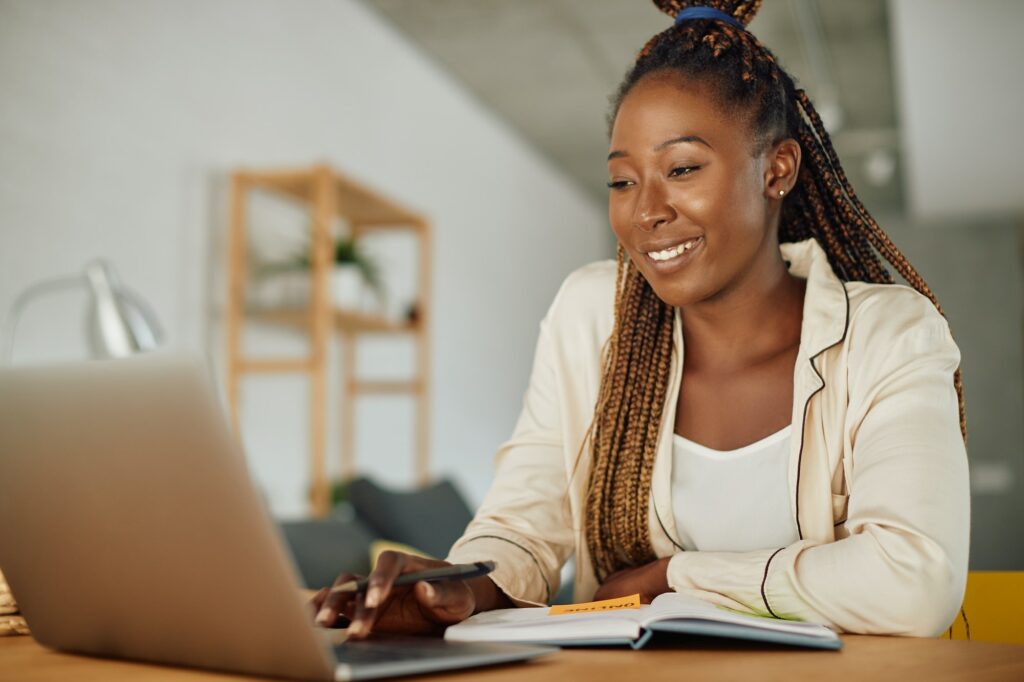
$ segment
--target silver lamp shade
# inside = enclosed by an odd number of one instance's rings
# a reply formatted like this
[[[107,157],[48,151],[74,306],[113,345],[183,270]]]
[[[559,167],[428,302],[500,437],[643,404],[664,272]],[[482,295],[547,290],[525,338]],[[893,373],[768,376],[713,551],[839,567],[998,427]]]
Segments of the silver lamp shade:
[[[121,285],[115,273],[105,262],[98,260],[87,265],[84,273],[91,293],[91,302],[86,317],[87,333],[91,350],[100,357],[122,357],[155,348],[163,341],[163,335],[155,316],[142,299]]]

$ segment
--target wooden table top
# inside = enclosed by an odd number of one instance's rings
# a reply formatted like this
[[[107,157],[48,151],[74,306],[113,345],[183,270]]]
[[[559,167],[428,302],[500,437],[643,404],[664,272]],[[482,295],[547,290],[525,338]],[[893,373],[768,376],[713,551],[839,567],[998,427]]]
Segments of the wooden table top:
[[[527,679],[533,682],[564,682],[602,680],[642,680],[648,682],[663,680],[734,680],[749,679],[763,682],[813,679],[836,680],[897,680],[901,682],[956,680],[979,682],[991,680],[1024,680],[1024,646],[1018,645],[916,638],[847,635],[842,652],[817,651],[709,640],[692,640],[652,646],[638,651],[627,649],[566,649],[531,662],[411,678],[420,682],[448,680],[496,682]],[[59,680],[158,682],[209,682],[231,680],[254,680],[258,678],[70,655],[46,649],[29,637],[0,637],[0,679],[24,682]]]

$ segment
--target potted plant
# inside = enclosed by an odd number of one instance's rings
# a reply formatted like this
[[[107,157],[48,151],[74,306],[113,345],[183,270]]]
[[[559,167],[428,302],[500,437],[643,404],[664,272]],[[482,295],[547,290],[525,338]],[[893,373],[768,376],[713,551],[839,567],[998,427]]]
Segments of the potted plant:
[[[383,313],[386,303],[384,290],[380,277],[377,263],[361,249],[356,239],[352,237],[340,237],[335,241],[332,267],[328,275],[328,293],[334,306],[342,308],[378,313]],[[309,300],[309,279],[310,260],[308,250],[284,262],[264,263],[257,267],[258,280],[262,280],[258,298],[261,305],[302,306]]]
[[[330,279],[330,288],[332,299],[337,306],[346,308],[363,309],[370,307],[363,294],[367,286],[375,297],[378,308],[382,301],[382,289],[377,266],[361,249],[354,237],[338,238],[335,244],[334,263]]]
[[[328,289],[332,301],[337,307],[367,311],[382,307],[384,293],[378,270],[377,264],[362,251],[354,237],[341,237],[336,240],[333,256],[333,266],[329,274]],[[308,252],[296,257],[293,267],[306,270],[311,267]],[[375,300],[370,300],[366,295],[368,289]],[[305,296],[309,297],[307,288]]]

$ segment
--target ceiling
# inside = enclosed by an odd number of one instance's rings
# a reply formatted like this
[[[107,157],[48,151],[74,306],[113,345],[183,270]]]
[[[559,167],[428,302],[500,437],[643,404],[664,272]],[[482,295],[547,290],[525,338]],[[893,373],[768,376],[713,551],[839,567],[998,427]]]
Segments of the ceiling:
[[[467,87],[484,105],[492,109],[600,203],[606,202],[607,115],[610,97],[645,42],[672,22],[648,0],[365,0]],[[872,212],[903,210],[898,114],[894,97],[888,13],[885,0],[767,0],[749,27],[809,94],[830,127],[834,145],[859,196]]]

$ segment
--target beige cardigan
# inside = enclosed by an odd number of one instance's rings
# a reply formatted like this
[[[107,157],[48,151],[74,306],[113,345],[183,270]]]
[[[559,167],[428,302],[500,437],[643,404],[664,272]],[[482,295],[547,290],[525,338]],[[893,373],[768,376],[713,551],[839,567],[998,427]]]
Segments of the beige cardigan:
[[[953,374],[961,359],[946,322],[927,298],[906,286],[839,281],[818,243],[811,239],[779,247],[793,274],[807,279],[800,344],[794,372],[793,433],[788,478],[800,540],[786,547],[744,552],[677,551],[669,537],[677,538],[670,496],[672,435],[683,366],[681,318],[676,309],[670,380],[653,476],[649,523],[653,547],[659,557],[671,556],[667,578],[673,589],[745,612],[821,622],[843,632],[935,636],[948,627],[957,613],[964,593],[968,561],[969,495],[966,453],[960,432]],[[584,266],[567,276],[541,324],[533,368],[515,431],[496,453],[496,477],[478,513],[449,553],[448,561],[497,560],[494,582],[519,605],[547,603],[558,589],[560,567],[576,553],[575,600],[589,600],[597,588],[583,532],[589,444],[570,482],[577,451],[593,416],[600,380],[600,353],[613,325],[615,262],[609,259]]]

